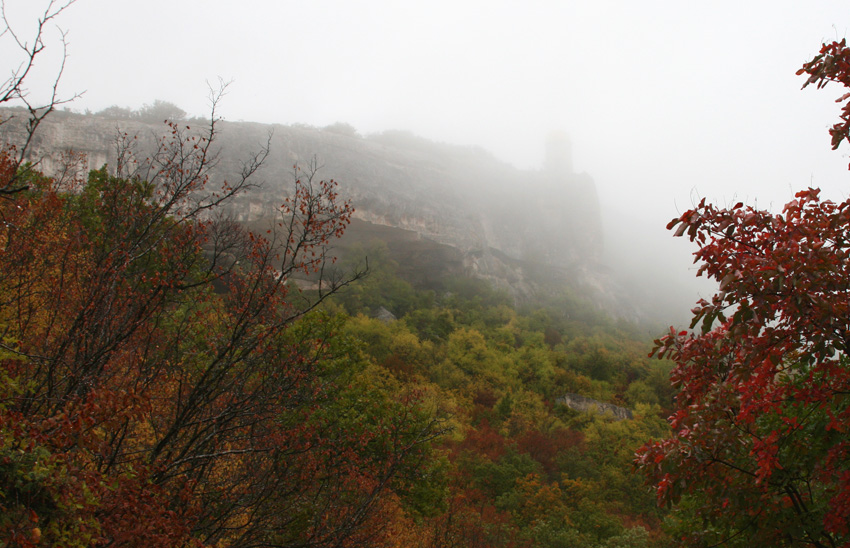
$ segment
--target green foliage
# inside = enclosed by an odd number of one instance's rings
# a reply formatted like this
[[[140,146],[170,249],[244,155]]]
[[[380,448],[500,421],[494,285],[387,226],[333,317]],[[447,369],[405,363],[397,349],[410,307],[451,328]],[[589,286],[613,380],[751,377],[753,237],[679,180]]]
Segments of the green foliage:
[[[516,498],[513,491],[517,486],[517,481],[530,475],[536,475],[541,472],[540,465],[527,454],[518,452],[511,447],[501,458],[496,461],[482,460],[471,466],[474,482],[490,499],[495,501],[496,506],[505,510],[509,510],[516,505]]]
[[[424,309],[418,309],[410,312],[403,319],[418,335],[421,339],[436,342],[447,340],[450,333],[454,330],[455,320],[454,314],[451,310],[443,308],[428,308]]]
[[[369,269],[368,276],[338,293],[333,299],[342,305],[349,314],[363,313],[372,316],[381,306],[399,317],[416,308],[426,307],[432,297],[428,292],[416,292],[412,286],[397,275],[398,265],[390,256],[386,244],[375,240],[366,246],[357,245],[348,250],[349,259],[341,262],[339,269],[344,271],[353,269],[368,263]]]
[[[318,252],[347,224],[347,205],[335,210],[333,187],[322,186],[317,198],[303,185],[295,192],[306,208],[323,204],[282,242],[302,238],[293,248],[279,248],[236,225],[208,219],[188,196],[204,179],[184,181],[185,169],[169,170],[154,182],[113,175],[104,168],[91,173],[74,194],[59,191],[53,182],[31,170],[20,176],[29,187],[5,207],[0,295],[15,306],[0,306],[2,393],[0,399],[0,531],[21,531],[18,543],[168,545],[391,546],[645,546],[644,526],[655,541],[662,540],[661,515],[630,469],[633,450],[645,437],[665,435],[662,406],[671,399],[666,365],[647,362],[645,344],[566,298],[565,307],[516,310],[508,297],[480,280],[456,278],[439,281],[446,291],[420,290],[402,278],[385,245],[370,245],[359,250],[369,257],[370,275],[322,304],[284,282],[295,271],[311,273],[321,264],[293,249]],[[636,419],[621,422],[554,404],[567,391],[632,408]],[[379,320],[371,316],[383,306],[399,319]]]
[[[493,546],[645,546],[662,544],[666,535],[661,530],[663,513],[632,469],[633,452],[648,438],[668,432],[659,403],[670,402],[669,365],[647,359],[648,345],[615,328],[598,330],[589,325],[577,330],[549,308],[520,312],[502,300],[501,295],[481,289],[480,282],[454,283],[455,292],[434,301],[426,291],[405,299],[412,304],[397,321],[385,323],[361,314],[348,320],[345,332],[362,342],[365,355],[404,386],[426,386],[446,410],[450,407],[455,433],[444,442],[447,449],[444,472],[451,480],[443,494],[455,502],[441,510],[424,511],[432,524],[462,523],[462,516],[471,516]],[[635,420],[619,422],[553,405],[555,399],[569,391],[631,408],[636,414]],[[391,282],[393,271],[369,261],[384,287],[401,287]],[[378,303],[399,302],[391,293],[361,301],[365,312]],[[450,528],[440,534],[469,543],[470,525],[464,530]],[[343,297],[351,312],[358,312],[356,299]]]

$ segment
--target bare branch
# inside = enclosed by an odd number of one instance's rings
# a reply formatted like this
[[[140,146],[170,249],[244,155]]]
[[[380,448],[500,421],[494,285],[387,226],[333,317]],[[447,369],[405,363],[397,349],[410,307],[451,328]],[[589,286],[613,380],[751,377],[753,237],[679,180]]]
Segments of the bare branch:
[[[62,55],[59,68],[54,78],[49,99],[43,104],[33,103],[29,98],[29,93],[26,87],[26,81],[33,71],[37,60],[46,48],[45,41],[46,26],[54,20],[77,0],[68,0],[58,3],[54,0],[50,0],[37,20],[33,34],[28,40],[13,26],[7,13],[5,1],[0,0],[0,22],[4,27],[0,34],[0,39],[10,36],[23,59],[11,72],[8,78],[0,84],[0,104],[18,102],[22,103],[27,111],[26,138],[14,148],[16,167],[20,167],[26,157],[36,131],[41,122],[60,105],[69,103],[83,94],[75,93],[71,97],[61,98],[58,89],[68,58],[68,48],[67,33],[57,26],[62,46]],[[0,197],[7,197],[27,189],[26,185],[19,182],[20,177],[15,176],[0,189]],[[1,125],[5,120],[0,120]]]

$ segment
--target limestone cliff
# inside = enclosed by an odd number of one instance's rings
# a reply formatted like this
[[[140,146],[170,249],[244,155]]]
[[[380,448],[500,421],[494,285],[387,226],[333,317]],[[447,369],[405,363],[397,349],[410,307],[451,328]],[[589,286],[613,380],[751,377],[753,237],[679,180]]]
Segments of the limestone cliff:
[[[453,268],[485,278],[523,298],[540,292],[544,277],[550,283],[584,287],[603,300],[616,300],[599,265],[602,244],[599,207],[594,183],[590,175],[573,172],[568,141],[561,137],[551,140],[543,170],[520,170],[497,160],[480,149],[431,142],[400,131],[363,137],[341,123],[325,128],[221,122],[217,145],[220,150],[217,178],[233,178],[241,167],[240,160],[259,148],[271,134],[271,155],[257,178],[264,184],[232,203],[232,213],[243,222],[259,221],[280,205],[292,181],[292,165],[305,165],[315,157],[321,166],[319,177],[339,181],[342,196],[351,199],[356,209],[357,228],[378,225],[409,234],[405,238],[415,249],[418,241],[423,251],[441,246],[451,248],[441,254],[452,257]],[[48,173],[57,167],[62,152],[70,149],[87,155],[90,169],[115,162],[114,140],[119,131],[138,137],[139,148],[152,147],[166,126],[132,120],[59,112],[42,123],[31,150],[32,157],[43,158],[41,168]],[[0,125],[0,139],[15,143],[23,134],[23,118],[18,117]],[[0,111],[1,119],[8,119],[12,111]]]

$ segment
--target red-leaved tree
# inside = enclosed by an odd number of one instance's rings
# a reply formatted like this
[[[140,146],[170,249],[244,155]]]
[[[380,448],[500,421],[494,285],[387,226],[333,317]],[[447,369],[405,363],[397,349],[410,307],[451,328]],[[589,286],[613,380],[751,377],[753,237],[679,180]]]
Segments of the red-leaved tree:
[[[437,420],[420,404],[421,396],[368,369],[356,346],[340,333],[340,320],[314,311],[326,297],[364,273],[335,276],[325,270],[328,247],[348,226],[354,208],[337,194],[337,184],[297,170],[288,197],[281,197],[278,222],[264,234],[251,233],[221,214],[221,206],[246,188],[268,152],[266,148],[245,163],[241,176],[214,189],[210,183],[218,121],[214,110],[222,93],[213,93],[210,123],[199,130],[172,123],[153,151],[134,150],[131,136],[119,137],[117,165],[86,174],[70,165],[59,178],[47,177],[22,159],[44,109],[29,108],[23,143],[0,143],[0,547],[41,547],[136,546],[140,547],[213,546],[339,547],[390,544],[387,516],[404,515],[412,484],[430,465],[429,442],[441,433]],[[41,28],[74,1],[48,3],[34,42],[23,42],[8,28],[0,37],[13,37],[24,52],[24,64],[0,89],[0,103],[27,100],[21,86],[41,47]],[[297,274],[318,279],[318,290],[301,292],[291,283]]]
[[[649,443],[638,453],[637,464],[653,483],[659,502],[677,506],[672,526],[683,546],[789,546],[850,547],[850,288],[850,200],[837,203],[822,198],[818,189],[803,190],[777,214],[738,204],[722,209],[702,201],[667,226],[697,243],[698,273],[719,281],[719,292],[709,301],[701,300],[693,310],[692,332],[674,330],[656,342],[655,355],[676,361],[672,382],[678,390],[670,437]],[[850,52],[844,40],[827,45],[798,72],[810,75],[805,85],[836,82],[850,89]],[[837,100],[844,103],[840,122],[831,129],[833,149],[850,137],[850,92]]]

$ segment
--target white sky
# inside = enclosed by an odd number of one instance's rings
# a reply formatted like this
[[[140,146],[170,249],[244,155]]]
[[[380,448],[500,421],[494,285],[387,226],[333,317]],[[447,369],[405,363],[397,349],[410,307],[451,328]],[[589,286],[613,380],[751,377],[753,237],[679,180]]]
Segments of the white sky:
[[[850,24],[850,5],[844,0],[717,0],[710,2],[607,0],[428,0],[311,0],[79,0],[57,22],[68,31],[70,57],[61,88],[68,93],[86,90],[72,108],[98,110],[114,104],[136,108],[157,98],[173,102],[194,115],[204,115],[208,81],[235,80],[221,110],[226,119],[318,125],[347,121],[363,134],[389,129],[405,129],[440,142],[479,145],[518,167],[540,167],[545,136],[552,129],[567,132],[574,142],[575,167],[594,176],[607,214],[634,217],[663,233],[663,225],[700,195],[724,203],[739,199],[778,210],[796,191],[812,184],[837,200],[848,195],[848,148],[831,152],[827,128],[837,120],[839,87],[799,90],[804,80],[794,72],[817,52],[822,42],[844,37]],[[25,13],[45,4],[43,0],[5,0],[9,17],[23,28],[33,19]]]

